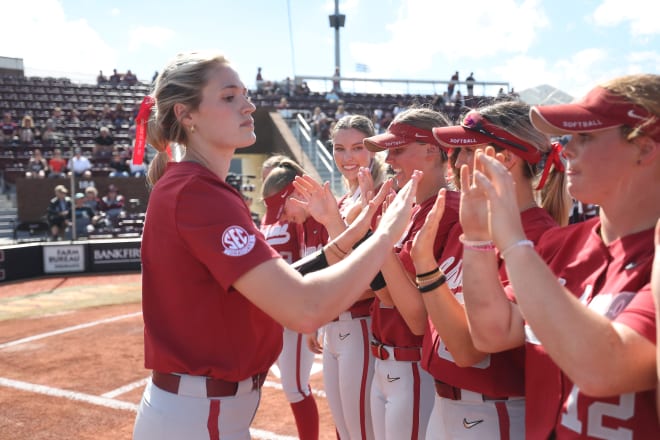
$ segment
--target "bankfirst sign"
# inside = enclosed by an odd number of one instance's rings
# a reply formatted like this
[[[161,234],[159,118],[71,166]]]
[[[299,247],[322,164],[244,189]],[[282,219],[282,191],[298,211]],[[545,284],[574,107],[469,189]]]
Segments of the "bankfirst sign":
[[[141,265],[140,240],[135,241],[109,242],[100,242],[88,244],[89,262],[89,267],[92,272],[101,272],[124,271],[140,270]]]

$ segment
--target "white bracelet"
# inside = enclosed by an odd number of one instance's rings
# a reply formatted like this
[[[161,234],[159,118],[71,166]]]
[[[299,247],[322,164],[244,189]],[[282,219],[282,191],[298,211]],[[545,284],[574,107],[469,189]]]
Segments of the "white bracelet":
[[[524,239],[516,242],[512,244],[499,253],[504,260],[506,258],[506,254],[510,252],[513,249],[517,247],[523,246],[527,246],[533,248],[534,248],[534,242],[530,240]]]

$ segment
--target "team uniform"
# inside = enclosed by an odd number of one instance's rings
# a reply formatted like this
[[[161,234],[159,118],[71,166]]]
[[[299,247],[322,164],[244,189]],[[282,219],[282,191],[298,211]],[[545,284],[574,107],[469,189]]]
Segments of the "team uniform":
[[[477,364],[470,367],[458,367],[439,336],[430,318],[429,327],[424,335],[422,365],[435,379],[436,395],[431,418],[428,425],[427,439],[510,439],[525,439],[524,347],[491,354]],[[450,233],[444,251],[438,260],[438,265],[447,278],[447,284],[459,302],[463,303],[462,277],[463,273],[463,244],[458,240],[463,231],[458,222]],[[531,208],[521,213],[521,220],[527,238],[536,242],[543,233],[557,225],[548,212],[540,208]],[[503,260],[500,259],[500,278],[506,283],[507,276]]]
[[[372,353],[376,359],[371,398],[371,409],[376,439],[424,439],[434,400],[433,377],[420,367],[423,337],[415,335],[410,331],[405,321],[396,308],[386,306],[376,297],[372,310]],[[416,275],[410,252],[414,238],[423,225],[429,212],[435,203],[435,197],[431,197],[415,208],[406,233],[395,249],[402,264],[412,278]],[[449,190],[446,194],[445,210],[433,246],[435,256],[440,254],[446,243],[449,231],[458,221],[459,194]]]
[[[627,326],[656,344],[655,308],[649,282],[654,252],[653,228],[626,236],[608,245],[604,244],[599,235],[600,219],[596,218],[544,234],[536,249],[564,285],[588,307],[616,322]],[[526,325],[526,383],[527,397],[526,430],[527,438],[586,439],[655,439],[660,438],[654,389],[604,398],[596,398],[583,394],[557,366],[547,354],[530,327]]]
[[[370,308],[373,302],[373,297],[358,301],[332,321],[324,326],[323,351],[323,378],[328,404],[334,420],[338,437],[343,440],[354,439],[374,439],[371,414],[369,407],[369,399],[373,374],[374,361],[369,352],[371,335],[370,330],[371,323]],[[338,202],[340,210],[343,213],[348,200],[357,200],[359,189],[349,198],[346,194]]]
[[[310,351],[305,342],[305,336],[284,327],[283,334],[283,346],[278,362],[283,390],[292,408],[298,429],[299,437],[303,440],[307,439],[318,438],[319,424],[319,418],[317,406],[309,384],[309,380],[314,360],[314,353]],[[323,226],[310,216],[302,225],[290,222],[280,222],[268,223],[269,216],[267,213],[260,228],[267,242],[290,264],[297,260],[318,250],[327,242],[327,232]],[[293,192],[293,185],[289,186],[279,193],[266,199],[268,211],[279,210],[278,204],[283,205],[288,192]],[[272,217],[279,218],[279,213]]]
[[[203,166],[192,162],[171,163],[153,189],[147,211],[142,243],[143,285],[142,303],[144,324],[145,368],[154,370],[140,403],[134,429],[134,439],[250,439],[249,426],[258,407],[263,382],[270,367],[278,357],[282,346],[282,327],[231,286],[236,280],[258,264],[280,256],[267,243],[255,225],[240,194]]]

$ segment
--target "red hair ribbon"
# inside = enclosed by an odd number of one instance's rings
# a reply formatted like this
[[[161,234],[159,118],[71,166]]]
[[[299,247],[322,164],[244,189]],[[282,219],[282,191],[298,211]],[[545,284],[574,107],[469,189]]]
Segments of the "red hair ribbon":
[[[565,168],[563,163],[561,159],[562,145],[558,142],[554,142],[548,155],[546,159],[545,165],[538,185],[535,190],[539,190],[543,188],[549,175],[550,171],[553,165],[558,172],[564,172]]]
[[[143,99],[135,120],[136,124],[136,132],[135,143],[133,153],[133,164],[136,165],[142,164],[145,151],[147,125],[150,117],[152,108],[155,103],[155,98],[147,94]]]

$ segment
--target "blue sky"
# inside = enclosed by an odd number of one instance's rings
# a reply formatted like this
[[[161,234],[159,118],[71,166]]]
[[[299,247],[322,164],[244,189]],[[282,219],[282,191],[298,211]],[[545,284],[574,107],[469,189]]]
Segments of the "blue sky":
[[[347,77],[401,79],[446,80],[458,69],[461,81],[472,71],[477,81],[504,81],[519,91],[542,84],[552,85],[574,96],[582,95],[597,82],[623,74],[641,72],[660,73],[660,0],[346,0],[339,3],[340,13],[346,14],[346,26],[340,31],[341,74]],[[195,49],[218,49],[233,62],[247,86],[253,88],[257,67],[262,66],[265,79],[278,80],[297,75],[331,76],[335,63],[335,35],[327,16],[334,12],[334,0],[112,0],[16,0],[2,6],[3,23],[0,27],[1,56],[23,58],[27,75],[69,77],[77,81],[93,82],[99,70],[109,75],[114,67],[122,72],[130,68],[140,79],[147,80],[178,52]],[[369,72],[357,72],[356,64],[368,65]]]

